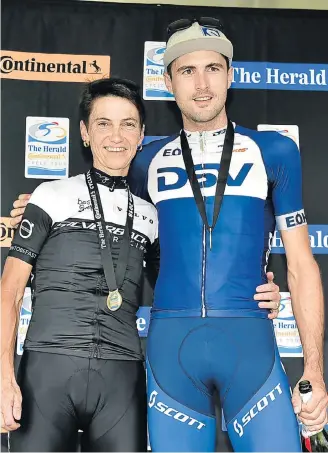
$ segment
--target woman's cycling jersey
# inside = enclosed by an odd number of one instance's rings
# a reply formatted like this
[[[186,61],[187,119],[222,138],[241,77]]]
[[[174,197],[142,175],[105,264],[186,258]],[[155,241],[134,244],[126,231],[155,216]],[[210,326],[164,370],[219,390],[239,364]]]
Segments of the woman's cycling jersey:
[[[31,350],[60,353],[85,357],[93,357],[125,359],[142,359],[142,354],[136,324],[136,314],[140,301],[144,274],[143,263],[148,261],[154,270],[158,269],[159,251],[157,235],[158,225],[156,209],[149,203],[133,195],[134,207],[134,216],[128,264],[123,284],[120,290],[123,300],[121,308],[115,312],[110,312],[106,305],[108,290],[103,270],[95,222],[84,173],[68,179],[42,183],[33,193],[26,208],[23,219],[15,235],[8,255],[15,257],[33,265],[32,292],[32,315],[24,347]],[[123,177],[111,177],[97,170],[95,170],[107,228],[110,234],[113,262],[115,267],[127,217],[128,195]]]

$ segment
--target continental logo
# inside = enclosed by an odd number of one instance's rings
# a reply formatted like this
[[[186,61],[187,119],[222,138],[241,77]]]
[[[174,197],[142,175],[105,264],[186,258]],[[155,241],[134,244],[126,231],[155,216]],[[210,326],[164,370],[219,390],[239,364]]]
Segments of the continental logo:
[[[11,218],[5,217],[0,217],[0,241],[1,247],[10,247],[11,245],[12,240],[14,236],[15,229],[10,226],[10,222]]]
[[[21,80],[60,82],[79,82],[83,83],[90,82],[97,79],[109,77],[110,71],[110,56],[91,55],[55,54],[33,53],[28,52],[6,51],[4,49],[1,53],[0,66],[1,78]]]

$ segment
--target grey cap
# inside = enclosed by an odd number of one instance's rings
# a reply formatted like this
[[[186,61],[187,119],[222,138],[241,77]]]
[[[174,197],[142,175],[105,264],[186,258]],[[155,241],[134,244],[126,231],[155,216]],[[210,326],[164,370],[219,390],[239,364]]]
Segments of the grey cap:
[[[198,22],[194,22],[189,28],[175,32],[169,39],[167,43],[163,59],[164,61],[165,70],[167,70],[168,65],[181,56],[195,51],[204,50],[209,50],[217,52],[227,57],[229,60],[230,66],[233,56],[233,45],[222,32],[214,28],[201,26]]]

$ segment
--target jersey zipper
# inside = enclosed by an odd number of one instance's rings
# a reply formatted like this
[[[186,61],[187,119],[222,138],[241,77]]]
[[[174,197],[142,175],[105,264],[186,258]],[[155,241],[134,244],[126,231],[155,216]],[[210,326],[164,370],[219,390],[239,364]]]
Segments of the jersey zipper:
[[[202,240],[203,249],[202,258],[202,275],[201,298],[201,317],[206,317],[205,294],[205,289],[206,267],[206,227],[203,223]],[[204,137],[202,132],[200,132],[200,145],[202,160],[202,169],[204,169],[205,168],[204,155],[205,150]],[[202,181],[202,187],[204,190],[204,180],[205,178],[203,176]],[[203,195],[204,203],[205,205],[206,201],[205,195]],[[206,210],[206,205],[205,208]]]

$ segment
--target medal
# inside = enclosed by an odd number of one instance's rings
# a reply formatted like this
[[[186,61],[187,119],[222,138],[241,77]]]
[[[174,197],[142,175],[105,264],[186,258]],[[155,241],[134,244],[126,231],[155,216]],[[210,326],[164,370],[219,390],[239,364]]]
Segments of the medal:
[[[89,192],[90,199],[94,217],[96,221],[97,234],[104,274],[108,289],[108,295],[106,299],[106,304],[109,310],[113,312],[119,310],[122,305],[123,300],[118,288],[121,288],[123,284],[129,259],[131,235],[133,227],[134,209],[133,197],[127,185],[128,197],[127,218],[124,228],[123,239],[120,246],[116,269],[114,267],[110,239],[110,234],[107,229],[103,210],[99,192],[97,185],[98,182],[96,176],[100,174],[91,169],[86,174],[86,182]],[[111,179],[105,175],[106,179]],[[101,183],[104,183],[102,179]]]
[[[122,297],[117,288],[116,290],[112,291],[110,291],[107,297],[107,306],[110,311],[116,311],[121,307],[122,303]]]

